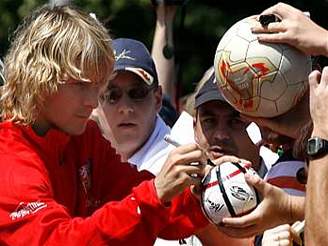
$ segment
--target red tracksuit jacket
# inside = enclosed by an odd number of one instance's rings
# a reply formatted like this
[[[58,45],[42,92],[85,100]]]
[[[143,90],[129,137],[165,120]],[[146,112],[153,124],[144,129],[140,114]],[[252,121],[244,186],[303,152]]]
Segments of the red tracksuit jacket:
[[[152,245],[157,235],[170,239],[178,239],[189,235],[207,224],[197,200],[193,197],[188,189],[172,201],[170,206],[164,207],[158,199],[153,182],[153,176],[146,171],[138,172],[127,164],[120,162],[120,158],[106,140],[102,138],[100,132],[94,122],[89,122],[85,133],[79,136],[69,136],[57,130],[51,130],[43,137],[37,136],[30,127],[26,127],[9,122],[2,122],[0,126],[0,245]]]

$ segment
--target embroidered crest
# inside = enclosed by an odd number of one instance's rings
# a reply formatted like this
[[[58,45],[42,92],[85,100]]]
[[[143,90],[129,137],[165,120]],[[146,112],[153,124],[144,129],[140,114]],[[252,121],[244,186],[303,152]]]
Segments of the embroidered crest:
[[[92,163],[91,159],[89,159],[85,162],[87,163],[83,165],[79,168],[79,176],[81,184],[82,184],[83,190],[87,195],[91,188],[91,163]]]

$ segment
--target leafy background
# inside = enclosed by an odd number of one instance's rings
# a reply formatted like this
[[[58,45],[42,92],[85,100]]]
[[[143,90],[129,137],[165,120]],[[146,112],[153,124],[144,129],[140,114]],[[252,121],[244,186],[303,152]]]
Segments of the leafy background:
[[[174,27],[175,43],[175,48],[178,72],[179,90],[180,96],[191,92],[205,70],[212,65],[216,47],[221,37],[227,28],[240,19],[250,15],[257,14],[266,8],[276,3],[278,1],[252,0],[234,0],[230,1],[224,0],[189,0],[184,7],[179,7],[176,18]],[[150,0],[75,0],[71,1],[86,11],[96,13],[97,17],[109,28],[113,37],[126,37],[138,39],[146,44],[150,50],[154,30],[155,20],[155,13]],[[0,57],[4,56],[8,47],[11,33],[15,30],[19,22],[35,8],[47,2],[40,0],[0,0]],[[312,19],[319,24],[326,28],[328,23],[327,13],[328,9],[328,0],[299,0],[295,1],[285,1],[304,11],[310,11]]]

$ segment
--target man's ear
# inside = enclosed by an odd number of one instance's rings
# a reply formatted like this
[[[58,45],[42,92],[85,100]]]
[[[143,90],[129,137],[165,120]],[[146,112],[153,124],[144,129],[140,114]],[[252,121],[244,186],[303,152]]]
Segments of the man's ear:
[[[162,87],[159,85],[157,89],[156,88],[154,93],[155,95],[155,99],[156,111],[159,112],[162,106],[162,96],[163,98],[162,91]]]
[[[197,124],[198,111],[196,108],[195,113],[195,114],[193,118],[193,124],[194,134],[194,138],[197,143],[199,142],[198,139],[197,128],[196,130]]]
[[[194,131],[196,128],[196,126],[198,118],[198,110],[199,109],[195,108],[195,113],[193,117],[193,125]]]

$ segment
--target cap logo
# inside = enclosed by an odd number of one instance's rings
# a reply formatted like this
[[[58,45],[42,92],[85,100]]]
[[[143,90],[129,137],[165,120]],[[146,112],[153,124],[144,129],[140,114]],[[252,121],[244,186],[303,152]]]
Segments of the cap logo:
[[[117,54],[116,55],[116,50],[114,50],[114,52],[115,60],[118,61],[120,59],[126,59],[135,60],[135,58],[127,55],[132,52],[129,50],[123,49],[121,53]]]

